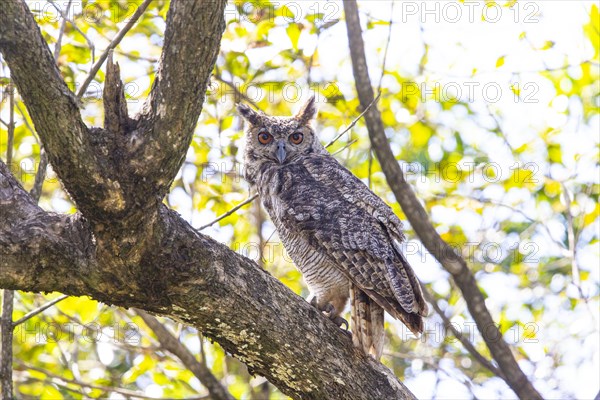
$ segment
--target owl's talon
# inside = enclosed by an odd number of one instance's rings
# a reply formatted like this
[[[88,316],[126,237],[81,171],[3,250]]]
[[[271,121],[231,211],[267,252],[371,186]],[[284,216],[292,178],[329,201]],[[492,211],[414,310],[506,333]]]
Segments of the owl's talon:
[[[345,332],[349,332],[349,324],[347,320],[339,316],[336,317],[332,319],[331,319],[337,326]],[[344,329],[343,327],[342,329],[342,325],[345,325]]]
[[[337,317],[335,317],[336,311],[334,306],[330,303],[328,303],[321,312],[328,318],[332,320],[333,320]]]
[[[341,328],[343,332],[347,334],[351,334],[349,330],[349,325],[348,321],[341,317],[342,316],[337,315],[337,311],[335,307],[332,303],[327,303],[322,309],[318,305],[317,297],[315,296],[310,299],[309,304],[318,309],[323,315],[329,319],[334,323],[340,328]]]
[[[352,332],[349,330],[343,330],[342,328],[342,333],[344,333],[348,338],[352,339]]]

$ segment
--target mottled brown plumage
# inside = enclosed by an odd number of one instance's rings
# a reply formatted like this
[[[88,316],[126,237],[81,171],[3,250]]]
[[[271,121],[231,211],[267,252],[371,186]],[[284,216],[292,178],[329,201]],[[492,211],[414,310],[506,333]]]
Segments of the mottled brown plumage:
[[[426,315],[427,309],[418,281],[398,246],[403,239],[402,223],[388,206],[364,184],[327,152],[309,124],[317,113],[313,97],[294,118],[269,116],[242,104],[238,105],[238,111],[249,124],[246,135],[245,164],[245,177],[258,192],[261,200],[271,218],[288,253],[302,274],[313,296],[311,303],[341,326],[340,314],[351,297],[353,343],[378,359],[381,355],[384,337],[383,324],[383,310],[404,323],[412,332],[419,333],[423,328],[422,316]]]

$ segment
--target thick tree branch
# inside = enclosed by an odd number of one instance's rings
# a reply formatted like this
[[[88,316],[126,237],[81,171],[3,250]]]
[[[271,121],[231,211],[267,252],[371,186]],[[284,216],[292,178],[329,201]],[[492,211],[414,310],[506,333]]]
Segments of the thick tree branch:
[[[0,164],[0,287],[30,291],[57,291],[76,296],[86,295],[106,303],[127,308],[135,307],[195,326],[208,338],[217,342],[229,353],[246,363],[251,373],[264,376],[286,394],[294,398],[313,399],[405,399],[414,397],[388,369],[353,347],[350,339],[313,307],[251,261],[209,238],[198,233],[174,212],[161,206],[153,231],[147,233],[147,246],[133,259],[116,261],[105,254],[97,257],[97,245],[92,241],[91,228],[78,217],[62,217],[42,211],[15,180],[4,164]]]
[[[180,359],[183,364],[194,374],[207,389],[214,400],[234,400],[234,398],[221,384],[218,380],[206,366],[205,364],[199,362],[191,352],[172,334],[168,330],[165,326],[154,317],[139,309],[135,311],[144,321],[147,326],[154,332],[162,348],[168,351]]]
[[[453,277],[467,302],[468,308],[491,353],[505,377],[507,383],[521,399],[541,399],[540,395],[519,367],[508,345],[504,340],[485,304],[485,299],[464,259],[453,250],[438,234],[430,221],[426,211],[416,197],[411,187],[407,182],[386,138],[380,112],[376,105],[369,109],[365,115],[365,119],[372,145],[388,183],[415,231],[424,245]],[[357,4],[355,0],[343,1],[354,76],[360,104],[365,109],[375,99],[370,78],[368,72]]]
[[[88,270],[91,263],[92,238],[86,223],[78,216],[63,216],[44,212],[35,201],[19,184],[10,173],[6,165],[0,161],[0,278],[3,288],[12,288],[16,289],[33,284],[36,292],[52,291],[57,284],[69,286],[69,290],[80,295],[85,293],[85,285],[78,275],[70,275],[71,269]],[[23,276],[19,273],[13,273],[22,264],[27,264],[30,276]]]
[[[56,169],[67,189],[82,211],[99,207],[105,210],[119,208],[118,199],[123,197],[118,184],[107,176],[107,169],[101,166],[100,154],[94,151],[89,132],[81,118],[77,101],[61,77],[57,65],[32,16],[24,0],[5,0],[0,8],[0,49],[10,69],[19,92],[25,103],[39,135],[49,156],[50,162]]]
[[[171,3],[168,14],[164,40],[164,44],[159,66],[150,95],[145,104],[140,120],[143,131],[143,143],[135,153],[131,162],[134,176],[142,176],[143,180],[136,179],[136,184],[146,186],[161,198],[167,191],[182,163],[192,138],[193,132],[202,108],[207,84],[217,56],[221,37],[225,27],[224,12],[226,0],[198,1],[176,0]]]

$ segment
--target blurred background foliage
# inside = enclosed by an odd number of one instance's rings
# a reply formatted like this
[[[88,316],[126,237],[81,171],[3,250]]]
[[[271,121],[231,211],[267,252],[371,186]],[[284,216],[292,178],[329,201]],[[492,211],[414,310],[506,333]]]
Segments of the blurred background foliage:
[[[466,257],[487,299],[486,303],[526,374],[546,398],[593,398],[599,390],[599,183],[600,82],[599,78],[600,14],[595,2],[470,2],[427,2],[409,2],[359,1],[371,77],[381,94],[377,103],[394,153],[442,237]],[[257,200],[210,226],[205,225],[251,196],[242,175],[243,127],[233,105],[242,100],[272,114],[289,115],[314,93],[321,109],[314,127],[328,144],[360,114],[354,88],[341,3],[333,1],[232,2],[228,4],[222,46],[191,147],[166,201],[195,227],[254,260],[304,298],[307,290]],[[171,398],[198,398],[208,394],[196,377],[160,345],[141,319],[132,311],[112,308],[86,298],[67,298],[16,327],[14,341],[15,392],[22,398],[128,398],[134,395]],[[427,319],[426,333],[417,340],[397,321],[386,321],[387,341],[383,360],[419,398],[511,398],[515,396],[503,381],[481,366],[445,328],[440,316],[434,313]],[[39,1],[28,2],[51,49],[61,40],[58,67],[72,89],[77,91],[101,53],[132,15],[140,1]],[[131,114],[138,111],[150,89],[158,64],[169,1],[156,0],[116,49]],[[243,364],[228,356],[218,345],[205,341],[195,329],[164,319],[164,324],[211,370],[237,399],[286,398],[262,378],[250,376]],[[459,293],[438,263],[425,251],[407,223],[407,257],[447,317],[483,355],[490,357]],[[365,126],[361,120],[328,148],[405,220],[372,153]],[[12,172],[30,190],[40,158],[40,143],[24,105],[16,93]],[[77,211],[50,168],[40,200],[41,207],[64,214]],[[104,75],[102,68],[82,98],[82,112],[88,125],[102,126],[103,117],[101,97]],[[3,61],[1,67],[0,156],[7,153],[7,124],[9,120],[10,73]],[[16,293],[15,321],[61,294]]]

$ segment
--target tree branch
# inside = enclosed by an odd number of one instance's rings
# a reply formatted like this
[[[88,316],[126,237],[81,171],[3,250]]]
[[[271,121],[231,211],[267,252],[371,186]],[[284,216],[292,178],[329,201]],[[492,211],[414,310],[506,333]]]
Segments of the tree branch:
[[[251,196],[247,199],[241,203],[237,205],[225,213],[217,217],[217,218],[210,222],[198,228],[198,231],[201,231],[213,225],[223,219],[231,215],[241,208],[255,200],[258,196],[259,195],[255,193],[255,194]]]
[[[4,163],[0,161],[0,233],[0,279],[2,288],[33,290],[37,292],[54,291],[53,287],[68,285],[70,292],[83,294],[85,285],[77,273],[70,275],[70,269],[86,270],[90,266],[91,260],[92,238],[87,225],[79,216],[63,216],[44,212],[14,178]],[[20,272],[16,272],[21,264],[26,264],[31,277],[22,276]],[[33,284],[37,289],[27,287]]]
[[[107,168],[102,168],[99,153],[94,151],[89,132],[81,118],[77,101],[61,77],[58,68],[50,51],[42,36],[39,29],[24,0],[6,0],[0,8],[0,49],[10,69],[18,90],[26,105],[33,122],[49,156],[49,160],[60,176],[66,188],[82,211],[91,211],[98,206],[105,210],[112,212],[118,207],[118,199],[123,197],[118,185],[106,176]]]
[[[56,291],[75,296],[90,296],[105,303],[127,308],[134,307],[194,326],[208,338],[217,342],[229,353],[246,363],[250,372],[264,376],[284,393],[296,399],[410,399],[415,398],[387,368],[353,347],[351,341],[339,328],[306,302],[250,260],[237,254],[214,240],[198,233],[176,213],[161,206],[153,231],[147,232],[146,247],[133,257],[116,260],[108,253],[99,256],[88,225],[78,216],[71,217],[59,216],[42,211],[11,175],[5,165],[0,162],[0,247],[0,287],[30,291]]]
[[[155,193],[161,198],[167,191],[182,163],[192,138],[193,132],[201,111],[209,78],[216,59],[222,34],[225,28],[224,14],[225,0],[201,2],[182,0],[176,0],[171,3],[167,18],[163,49],[158,70],[151,91],[140,116],[140,124],[144,129],[143,144],[135,151],[131,163],[133,176],[142,176],[143,180],[135,179],[136,185],[142,185],[148,192]]]
[[[536,390],[519,367],[508,345],[504,340],[485,304],[485,299],[464,259],[453,250],[438,234],[430,221],[426,212],[407,182],[386,138],[380,112],[376,105],[369,109],[365,115],[365,119],[372,145],[389,185],[416,233],[425,246],[452,276],[467,302],[468,308],[492,355],[506,378],[507,383],[521,399],[541,399],[541,395]],[[343,1],[354,76],[361,107],[366,108],[374,99],[373,89],[368,72],[357,4],[355,0]]]
[[[70,296],[63,295],[56,298],[29,312],[19,319],[12,323],[13,328],[25,322],[35,316],[41,313],[47,309],[64,300]]]
[[[378,93],[377,97],[373,99],[373,100],[352,122],[333,139],[328,143],[324,147],[327,148],[334,144],[342,136],[356,125],[356,124],[364,115],[377,101],[381,95],[381,93]]]
[[[66,14],[53,0],[47,0],[57,11],[61,16],[63,20],[63,27],[65,21],[70,23],[74,30],[78,32],[84,39],[87,42],[89,49],[90,47],[92,63],[95,61],[95,47],[93,43],[89,38],[77,25],[73,20],[69,18],[70,8],[71,2],[70,0],[67,6],[67,10]],[[57,58],[57,53],[55,50],[55,61]],[[61,31],[63,29],[61,25]]]

